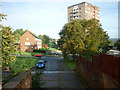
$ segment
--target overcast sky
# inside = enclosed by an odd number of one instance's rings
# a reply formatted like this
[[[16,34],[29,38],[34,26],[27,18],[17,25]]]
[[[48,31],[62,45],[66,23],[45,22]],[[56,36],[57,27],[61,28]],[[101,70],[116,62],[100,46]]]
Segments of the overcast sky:
[[[58,39],[59,37],[58,33],[59,33],[62,28],[67,21],[67,8],[68,6],[83,2],[83,0],[48,0],[50,1],[46,0],[25,0],[2,0],[2,13],[7,14],[7,20],[5,21],[3,21],[3,25],[7,26],[11,26],[12,28],[16,30],[21,28],[25,30],[27,29],[36,34],[37,35],[41,35],[45,34],[51,37],[51,38],[55,38]],[[99,7],[100,7],[100,20],[103,28],[108,34],[111,38],[117,38],[118,36],[118,0],[114,0],[114,2],[111,1],[113,0],[109,0],[107,3],[108,0],[106,0],[98,2],[99,0],[96,2],[92,2],[88,0],[86,1],[88,2]]]

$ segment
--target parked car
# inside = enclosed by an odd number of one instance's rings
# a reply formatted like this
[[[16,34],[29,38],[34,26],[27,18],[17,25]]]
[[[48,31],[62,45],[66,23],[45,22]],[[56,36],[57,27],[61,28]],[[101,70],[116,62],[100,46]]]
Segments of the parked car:
[[[43,55],[39,54],[37,54],[33,56],[37,57],[41,57]]]
[[[45,62],[42,60],[41,60],[36,64],[36,68],[41,69],[45,67]]]
[[[46,57],[41,57],[41,61],[42,59],[45,63],[46,61]]]

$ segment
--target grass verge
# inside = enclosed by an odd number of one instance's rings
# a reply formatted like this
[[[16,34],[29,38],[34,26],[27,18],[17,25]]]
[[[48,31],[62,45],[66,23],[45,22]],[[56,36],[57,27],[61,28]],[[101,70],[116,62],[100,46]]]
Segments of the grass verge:
[[[64,62],[67,67],[71,70],[75,70],[76,68],[76,64],[75,60],[71,60],[67,59],[67,61],[65,58]]]

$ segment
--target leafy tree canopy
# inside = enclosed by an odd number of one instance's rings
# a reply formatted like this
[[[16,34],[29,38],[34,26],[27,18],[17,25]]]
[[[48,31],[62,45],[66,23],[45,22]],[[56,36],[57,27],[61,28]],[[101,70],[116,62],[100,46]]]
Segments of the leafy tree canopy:
[[[11,62],[16,60],[16,57],[14,56],[10,56],[13,54],[16,52],[17,52],[17,46],[14,44],[16,41],[15,37],[12,31],[13,29],[12,28],[8,26],[9,27],[1,25],[0,26],[0,32],[2,40],[1,38],[0,41],[1,39],[2,50],[1,48],[2,56],[1,54],[2,58],[2,65],[5,66],[10,64]],[[0,14],[2,18],[1,19],[1,20],[5,19],[5,16],[7,15],[1,14]]]
[[[115,44],[116,47],[117,45],[117,49],[119,49],[120,51],[120,40],[119,38]]]
[[[50,42],[50,37],[46,35],[39,35],[38,38],[41,39],[43,44],[49,44]]]
[[[20,38],[25,32],[23,29],[18,29],[14,31],[14,34],[17,40],[18,39],[19,41]]]
[[[63,52],[67,53],[68,54],[73,54],[73,55],[77,54],[81,55],[79,54],[86,54],[90,55],[100,52],[100,48],[102,53],[106,47],[107,47],[109,43],[108,39],[109,37],[105,31],[103,31],[103,30],[99,21],[100,20],[94,19],[92,19],[88,20],[84,19],[82,20],[75,20],[69,23],[65,24],[59,34],[60,36],[60,38],[58,42],[59,46],[62,48]]]

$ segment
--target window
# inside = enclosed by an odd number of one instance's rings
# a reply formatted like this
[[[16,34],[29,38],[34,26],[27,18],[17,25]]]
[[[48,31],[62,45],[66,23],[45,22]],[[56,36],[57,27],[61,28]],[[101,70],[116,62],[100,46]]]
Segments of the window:
[[[30,42],[25,42],[25,45],[30,45]]]
[[[73,9],[77,9],[78,7],[78,5],[74,6],[73,5]]]
[[[36,42],[36,44],[43,44],[40,42]]]
[[[85,5],[86,6],[87,6],[86,2]]]
[[[87,13],[89,12],[85,10],[85,13]]]

